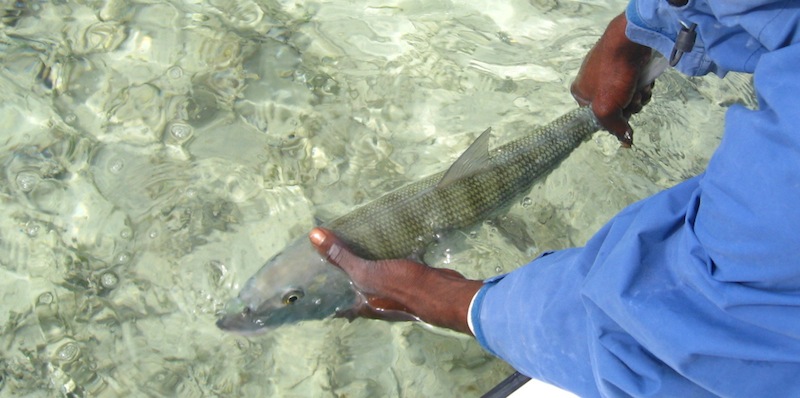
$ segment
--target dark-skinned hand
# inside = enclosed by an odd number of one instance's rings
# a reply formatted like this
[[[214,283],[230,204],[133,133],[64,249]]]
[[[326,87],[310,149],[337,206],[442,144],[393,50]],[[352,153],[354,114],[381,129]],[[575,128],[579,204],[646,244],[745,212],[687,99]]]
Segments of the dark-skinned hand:
[[[434,268],[410,260],[402,259],[371,261],[360,258],[350,251],[345,244],[330,231],[323,228],[314,228],[309,235],[310,242],[327,261],[343,270],[349,276],[355,287],[365,298],[368,305],[360,310],[357,315],[366,317],[383,319],[388,318],[385,314],[404,312],[433,325],[439,326],[470,334],[467,322],[467,315],[471,299],[482,285],[481,281],[467,279],[457,272],[449,269]]]
[[[652,83],[639,88],[640,77],[651,56],[651,49],[633,42],[626,37],[625,32],[627,21],[623,13],[610,22],[603,35],[585,58],[576,79],[571,87],[572,94],[581,106],[590,106],[602,126],[617,137],[624,147],[630,147],[633,141],[633,130],[628,122],[630,116],[641,111],[642,107],[650,101],[652,90]]]
[[[467,279],[453,270],[432,268],[410,260],[402,259],[371,261],[358,257],[332,232],[323,228],[314,228],[309,235],[309,239],[316,249],[327,261],[343,270],[350,278],[354,286],[365,298],[365,305],[357,309],[356,315],[374,318],[388,318],[387,314],[405,313],[410,315],[409,319],[420,319],[431,324],[470,334],[467,317],[470,302],[482,285],[481,281]],[[586,57],[571,90],[577,101],[584,106],[591,106],[602,126],[618,137],[624,146],[631,146],[633,132],[627,120],[634,113],[639,112],[650,99],[652,85],[638,87],[641,74],[650,58],[651,52],[649,48],[631,42],[625,35],[626,20],[623,14],[613,20],[602,37]]]

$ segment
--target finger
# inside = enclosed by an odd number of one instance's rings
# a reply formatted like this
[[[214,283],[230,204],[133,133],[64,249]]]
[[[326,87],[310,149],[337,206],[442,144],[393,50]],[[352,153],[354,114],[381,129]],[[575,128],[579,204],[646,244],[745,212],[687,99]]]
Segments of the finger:
[[[435,268],[436,271],[448,276],[460,279],[464,279],[466,278],[462,274],[455,270],[444,268]]]
[[[329,230],[319,227],[315,227],[309,234],[309,239],[318,252],[330,263],[339,267],[349,274],[354,267],[367,261],[362,259],[351,252],[335,234]]]
[[[332,245],[333,245],[336,238],[334,234],[330,231],[324,228],[318,227],[313,228],[309,234],[309,239],[317,251],[322,255],[326,257],[329,250]]]
[[[632,101],[628,105],[623,111],[623,116],[626,120],[630,118],[630,116],[637,113],[641,111],[643,107],[642,100],[642,92],[638,92],[633,95]]]
[[[418,317],[412,314],[411,310],[406,306],[395,301],[388,299],[377,297],[369,297],[368,295],[366,305],[362,306],[359,312],[359,316],[390,321],[419,321]]]
[[[623,112],[623,115],[626,120],[630,118],[633,114],[639,113],[643,108],[642,104],[638,102],[630,104]]]
[[[631,147],[633,140],[633,129],[624,118],[616,118],[603,123],[601,122],[607,129],[610,133],[617,137],[617,138],[623,147],[627,148]]]
[[[626,148],[630,148],[632,146],[633,142],[633,129],[629,126],[628,130],[624,132],[622,136],[618,138],[620,142],[622,147]]]
[[[616,136],[621,143],[623,147],[630,147],[632,144],[633,130],[624,116],[623,110],[616,108],[612,108],[601,105],[596,105],[599,103],[595,102],[592,105],[593,111],[597,117],[601,125],[612,134]]]
[[[641,101],[642,105],[645,105],[649,103],[652,97],[653,90],[655,83],[655,81],[648,86],[644,87],[641,91],[641,97],[642,95]]]
[[[591,101],[587,99],[587,96],[583,94],[577,82],[580,78],[580,75],[576,81],[570,86],[570,91],[573,97],[580,106],[590,106]]]

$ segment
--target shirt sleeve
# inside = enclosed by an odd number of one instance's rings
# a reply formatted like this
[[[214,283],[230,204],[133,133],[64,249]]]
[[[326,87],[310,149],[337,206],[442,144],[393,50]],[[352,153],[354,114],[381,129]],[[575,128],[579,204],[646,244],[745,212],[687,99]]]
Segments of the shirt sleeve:
[[[683,55],[677,69],[689,75],[701,75],[713,73],[723,76],[729,71],[752,73],[761,55],[797,42],[800,38],[800,14],[794,1],[763,0],[759,1],[700,0],[690,1],[684,7],[673,7],[663,0],[636,0],[630,2],[626,12],[628,22],[627,35],[632,40],[655,49],[665,56],[669,57],[681,27],[696,24],[697,39],[692,51]]]
[[[686,324],[679,329],[670,325],[683,323],[683,310],[693,313],[690,306],[701,306],[705,302],[685,290],[674,264],[694,263],[703,266],[692,250],[681,250],[681,246],[697,249],[698,245],[685,225],[686,209],[695,204],[700,176],[659,194],[630,206],[614,218],[583,247],[548,254],[509,274],[488,280],[475,299],[471,313],[475,337],[481,345],[528,376],[543,380],[584,397],[603,396],[715,396],[715,386],[704,386],[684,376],[677,363],[687,358],[674,352],[677,347],[698,345],[689,338],[702,334],[701,326]],[[702,320],[704,308],[694,310],[698,320]]]
[[[723,139],[704,173],[624,209],[582,247],[548,254],[511,273],[487,281],[475,299],[471,311],[473,330],[480,344],[528,376],[539,378],[583,396],[800,396],[800,289],[800,129],[800,72],[800,45],[795,44],[799,10],[779,7],[787,2],[732,2],[727,9],[697,0],[688,2],[730,31],[710,46],[707,35],[696,57],[706,58],[707,64],[686,57],[684,68],[696,67],[695,71],[753,70],[759,106],[755,111],[734,105],[727,114]],[[670,29],[657,27],[692,14],[691,8],[671,10],[664,0],[648,14],[638,7],[635,12],[660,19],[644,19],[649,33],[670,40]],[[743,15],[734,25],[735,6],[745,4],[762,20],[771,20],[782,27],[760,26]],[[743,50],[737,33],[754,39]],[[655,2],[633,2],[631,8]],[[719,56],[721,50],[732,52],[726,56]]]

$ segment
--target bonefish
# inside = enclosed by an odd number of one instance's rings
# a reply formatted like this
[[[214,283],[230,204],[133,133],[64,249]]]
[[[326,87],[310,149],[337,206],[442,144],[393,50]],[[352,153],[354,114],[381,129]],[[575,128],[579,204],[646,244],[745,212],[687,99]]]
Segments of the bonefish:
[[[591,110],[582,106],[567,113],[552,122],[495,149],[489,151],[490,130],[486,130],[447,170],[394,190],[324,225],[350,246],[355,253],[368,259],[404,258],[421,252],[441,234],[476,224],[529,188],[534,181],[552,169],[600,127]],[[261,269],[247,281],[236,298],[232,299],[216,324],[222,329],[243,333],[254,333],[284,324],[350,314],[360,305],[366,305],[353,288],[347,276],[338,268],[326,263],[303,235],[265,263]]]

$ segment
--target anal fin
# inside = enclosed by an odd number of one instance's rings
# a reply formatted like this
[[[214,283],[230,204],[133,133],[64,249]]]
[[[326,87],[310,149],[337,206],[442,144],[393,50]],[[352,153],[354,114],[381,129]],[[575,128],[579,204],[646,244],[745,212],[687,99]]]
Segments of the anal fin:
[[[374,297],[368,297],[358,291],[356,301],[353,307],[343,310],[337,312],[335,316],[345,318],[352,322],[356,318],[360,317],[390,321],[420,321],[419,318],[411,314],[407,308],[392,301]]]

